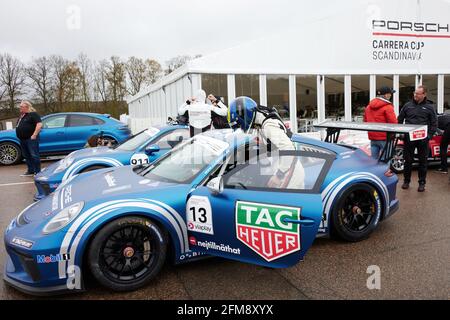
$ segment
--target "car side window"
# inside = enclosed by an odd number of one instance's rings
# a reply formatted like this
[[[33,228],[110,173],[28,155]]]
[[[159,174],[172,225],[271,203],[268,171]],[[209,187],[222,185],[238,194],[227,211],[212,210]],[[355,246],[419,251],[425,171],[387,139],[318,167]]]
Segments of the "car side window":
[[[69,122],[69,127],[86,126],[91,126],[96,124],[93,118],[89,116],[75,115],[70,115]]]
[[[166,135],[165,135],[155,142],[152,142],[152,144],[157,144],[160,148],[161,149],[172,149],[177,145],[182,142],[190,138],[189,130],[185,129],[178,129]]]
[[[95,125],[102,125],[106,122],[102,120],[97,118],[92,118],[94,122]]]
[[[43,123],[43,128],[49,128],[47,129],[57,128],[65,127],[66,115],[57,115],[59,116],[54,116],[46,118],[42,121]]]
[[[244,163],[236,165],[234,168],[224,175],[224,184],[225,188],[238,189],[244,189],[282,191],[304,191],[313,190],[321,174],[326,163],[326,159],[310,153],[304,155],[299,151],[287,151],[273,152],[270,154],[264,154],[252,157]],[[278,183],[274,185],[271,179],[281,171],[284,175],[278,179]]]

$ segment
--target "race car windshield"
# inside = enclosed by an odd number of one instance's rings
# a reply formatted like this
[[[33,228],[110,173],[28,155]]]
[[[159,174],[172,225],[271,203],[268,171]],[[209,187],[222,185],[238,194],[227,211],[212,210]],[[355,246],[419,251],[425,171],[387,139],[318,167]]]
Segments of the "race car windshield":
[[[152,127],[138,134],[132,138],[124,142],[124,143],[120,145],[116,148],[117,150],[126,151],[133,151],[145,143],[150,139],[156,135],[160,130]]]
[[[194,178],[223,153],[228,147],[228,143],[210,137],[202,136],[197,136],[197,137],[176,149],[167,156],[154,164],[149,169],[144,171],[144,176],[152,180],[176,183],[188,183],[192,182]]]

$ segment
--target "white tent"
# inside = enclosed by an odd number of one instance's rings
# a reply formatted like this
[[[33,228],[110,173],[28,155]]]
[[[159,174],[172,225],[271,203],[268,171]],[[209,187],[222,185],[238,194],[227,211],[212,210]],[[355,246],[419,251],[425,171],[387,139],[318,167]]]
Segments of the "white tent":
[[[444,74],[450,74],[450,17],[450,0],[402,0],[398,1],[378,0],[343,1],[337,12],[323,15],[319,12],[293,13],[293,19],[301,19],[302,15],[309,15],[308,21],[280,34],[272,35],[190,61],[184,66],[128,100],[132,121],[141,121],[142,125],[164,122],[167,116],[175,116],[177,107],[197,89],[202,87],[201,74],[227,74],[228,99],[235,97],[234,75],[243,74],[259,75],[259,87],[261,103],[267,102],[266,75],[289,75],[289,104],[294,130],[296,123],[295,75],[317,75],[317,104],[319,121],[325,119],[325,90],[322,76],[331,75],[341,75],[345,77],[345,120],[351,120],[351,75],[370,75],[370,97],[375,95],[376,75],[392,75],[394,89],[399,87],[399,75],[416,75],[416,85],[422,83],[421,75],[437,75],[437,103],[439,110],[443,111],[444,95]],[[398,93],[394,98],[394,103],[398,111],[399,98]]]

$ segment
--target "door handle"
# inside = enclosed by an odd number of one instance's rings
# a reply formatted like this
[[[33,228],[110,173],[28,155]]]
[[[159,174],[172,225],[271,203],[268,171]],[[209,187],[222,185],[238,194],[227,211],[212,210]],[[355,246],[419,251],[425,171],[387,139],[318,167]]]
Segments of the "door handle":
[[[99,131],[99,129],[94,129],[96,128],[92,129],[90,130],[92,131]]]
[[[309,226],[313,226],[315,223],[315,221],[310,219],[295,220],[293,219],[285,218],[284,217],[283,222],[296,224],[300,224],[300,225],[308,227]]]
[[[63,135],[65,133],[63,132],[58,132],[55,134],[59,135]]]

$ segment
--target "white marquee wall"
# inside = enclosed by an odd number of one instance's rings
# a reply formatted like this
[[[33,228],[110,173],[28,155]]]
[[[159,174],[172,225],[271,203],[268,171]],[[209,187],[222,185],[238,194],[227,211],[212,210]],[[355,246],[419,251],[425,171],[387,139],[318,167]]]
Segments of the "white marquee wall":
[[[393,79],[391,86],[398,91],[393,99],[397,113],[399,108],[399,76],[404,75],[416,75],[416,86],[422,82],[422,75],[433,75],[437,77],[438,88],[437,101],[438,111],[442,113],[444,98],[450,93],[444,90],[445,80],[449,81],[450,67],[450,59],[447,55],[450,51],[450,1],[444,0],[355,0],[343,1],[339,12],[325,18],[319,14],[316,21],[268,38],[256,40],[191,61],[181,68],[132,98],[128,100],[133,131],[152,125],[163,125],[169,116],[176,117],[176,109],[183,101],[201,87],[201,74],[227,74],[228,95],[233,98],[235,91],[234,74],[249,74],[260,75],[260,104],[267,104],[267,83],[266,76],[273,74],[289,76],[289,105],[294,131],[296,124],[295,118],[296,112],[295,87],[296,75],[317,75],[317,113],[319,122],[325,119],[325,87],[324,76],[335,75],[345,76],[345,120],[351,120],[351,75],[370,75],[370,96],[374,97],[377,86],[376,75],[390,75]],[[373,58],[378,54],[392,56],[420,54],[420,59],[416,58],[408,60],[399,59],[381,60]],[[421,49],[394,49],[400,42],[409,46],[420,43]],[[373,44],[379,41],[393,43],[394,48],[379,48]],[[406,27],[411,26],[411,30],[392,30],[401,23]],[[383,21],[394,28],[380,27],[381,22],[374,24],[374,20]],[[426,25],[429,30],[421,31]]]

